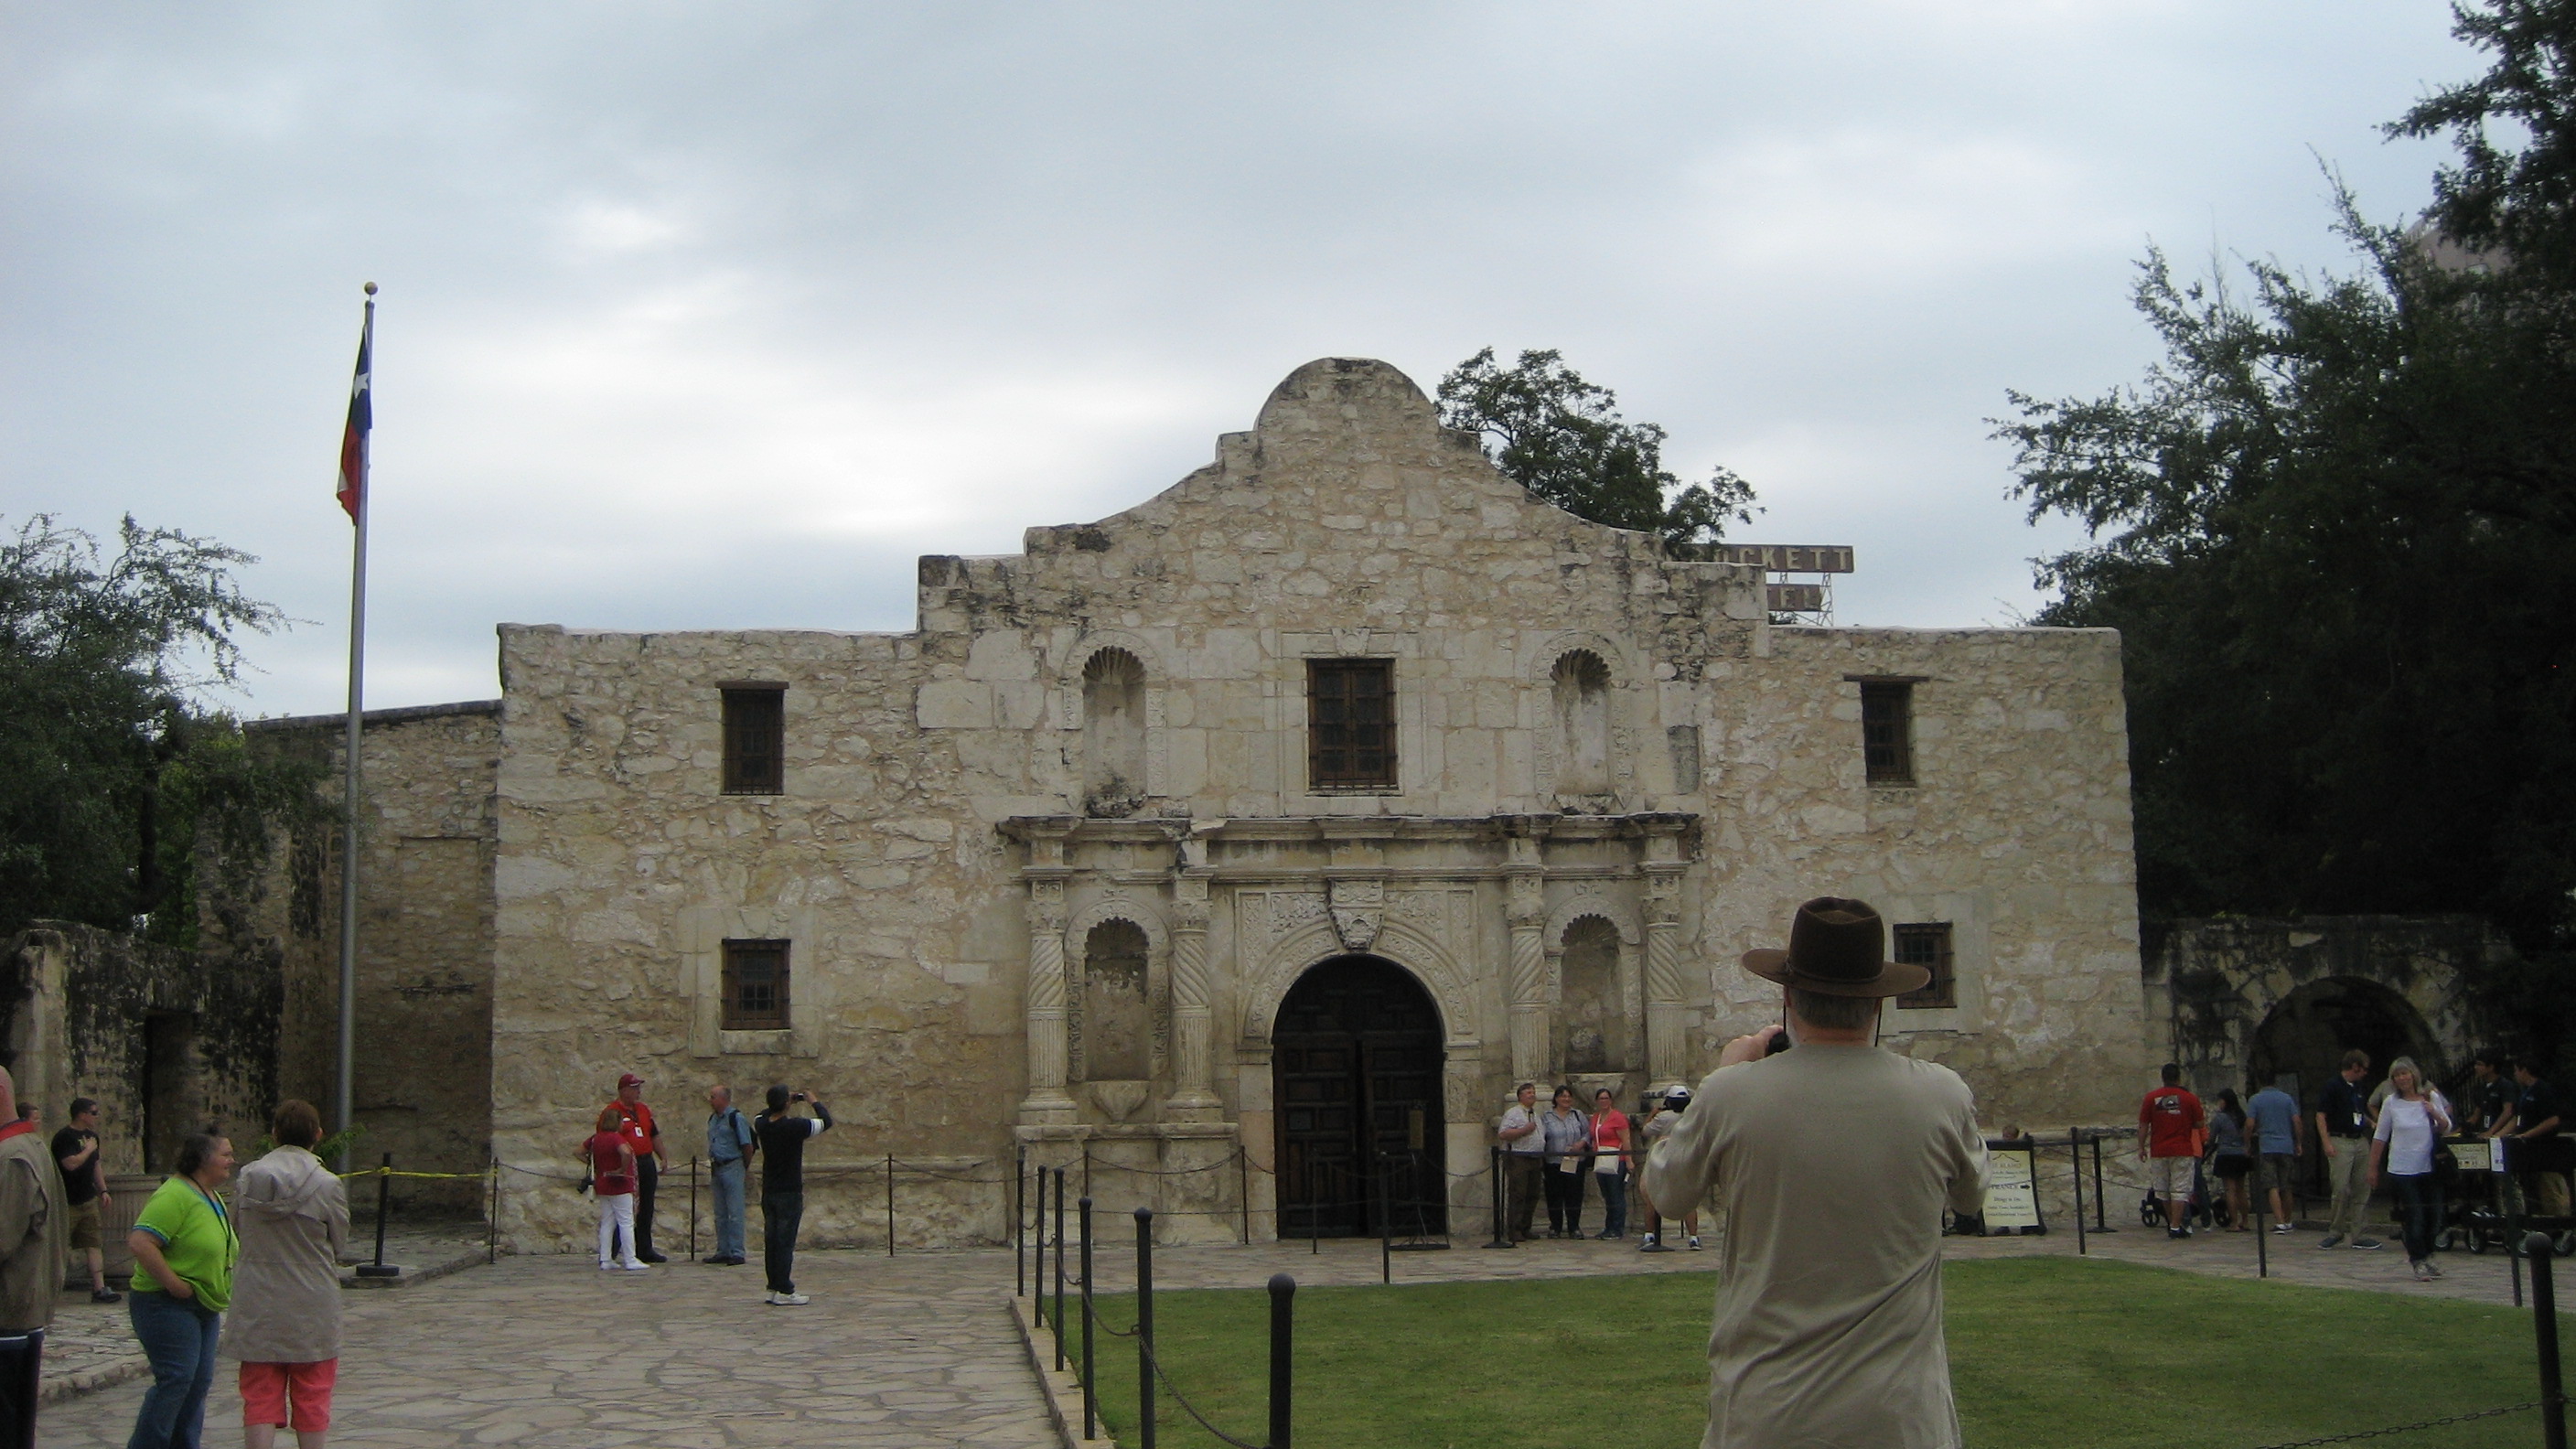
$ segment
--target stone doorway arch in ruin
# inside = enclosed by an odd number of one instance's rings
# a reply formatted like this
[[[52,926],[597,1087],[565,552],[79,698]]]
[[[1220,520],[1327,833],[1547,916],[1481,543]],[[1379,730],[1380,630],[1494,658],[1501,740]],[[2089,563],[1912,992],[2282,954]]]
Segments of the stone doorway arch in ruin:
[[[1440,1013],[1430,991],[1407,970],[1382,956],[1351,954],[1329,957],[1304,971],[1279,1003],[1271,1033],[1279,1236],[1375,1236],[1384,1224],[1400,1236],[1433,1236],[1446,1232],[1445,1053]]]
[[[2255,1031],[2247,1066],[2254,1087],[2279,1084],[2299,1098],[2303,1111],[2312,1111],[2315,1096],[2339,1070],[2343,1052],[2357,1047],[2371,1055],[2371,1081],[2381,1080],[2395,1056],[2413,1056],[2435,1083],[2447,1081],[2452,1063],[2446,1060],[2439,1039],[2407,998],[2387,985],[2358,977],[2332,976],[2299,985],[2270,1008]]]

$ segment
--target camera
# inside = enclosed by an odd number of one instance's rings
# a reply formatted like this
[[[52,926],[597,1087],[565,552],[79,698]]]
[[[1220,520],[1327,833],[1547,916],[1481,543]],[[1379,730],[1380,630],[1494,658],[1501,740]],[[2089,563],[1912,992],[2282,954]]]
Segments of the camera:
[[[791,1093],[790,1101],[795,1102],[805,1102],[809,1100],[808,1094],[801,1091]]]

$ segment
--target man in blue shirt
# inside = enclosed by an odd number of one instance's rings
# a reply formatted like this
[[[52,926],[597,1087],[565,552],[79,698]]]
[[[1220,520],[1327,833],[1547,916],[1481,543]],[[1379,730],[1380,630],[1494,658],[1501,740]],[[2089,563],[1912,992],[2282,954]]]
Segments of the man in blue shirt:
[[[2256,1132],[2264,1188],[2271,1194],[2275,1234],[2293,1231],[2292,1186],[2298,1158],[2303,1154],[2303,1136],[2297,1104],[2289,1094],[2276,1085],[2255,1093],[2245,1108]]]
[[[744,1115],[733,1106],[729,1087],[720,1083],[709,1091],[710,1116],[707,1126],[707,1153],[715,1211],[716,1251],[703,1261],[710,1265],[741,1265],[745,1263],[745,1159],[756,1147],[756,1137]]]
[[[2317,1246],[2331,1249],[2349,1242],[2355,1249],[2379,1249],[2380,1241],[2357,1234],[2369,1196],[2368,1163],[2373,1126],[2363,1085],[2372,1061],[2367,1053],[2356,1049],[2345,1052],[2340,1076],[2326,1086],[2317,1103],[2316,1124],[2332,1184],[2332,1206],[2327,1235]]]

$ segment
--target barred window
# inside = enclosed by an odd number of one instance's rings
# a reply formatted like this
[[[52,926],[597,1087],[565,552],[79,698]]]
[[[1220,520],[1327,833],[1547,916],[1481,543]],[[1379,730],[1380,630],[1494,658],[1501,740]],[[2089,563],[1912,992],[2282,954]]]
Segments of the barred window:
[[[1929,1009],[1950,1008],[1956,1006],[1956,989],[1951,924],[1947,923],[1897,924],[1893,929],[1894,959],[1899,963],[1929,967],[1932,976],[1923,988],[1900,995],[1895,1002],[1900,1009]]]
[[[789,942],[784,940],[726,940],[722,943],[721,1030],[779,1030],[789,1027]]]
[[[1860,685],[1867,783],[1874,784],[1913,784],[1915,780],[1911,741],[1911,683],[1881,682]]]
[[[1393,789],[1397,783],[1391,659],[1318,659],[1309,661],[1309,727],[1311,788],[1316,791]]]
[[[729,687],[723,689],[723,792],[730,794],[777,794],[783,792],[783,687]]]

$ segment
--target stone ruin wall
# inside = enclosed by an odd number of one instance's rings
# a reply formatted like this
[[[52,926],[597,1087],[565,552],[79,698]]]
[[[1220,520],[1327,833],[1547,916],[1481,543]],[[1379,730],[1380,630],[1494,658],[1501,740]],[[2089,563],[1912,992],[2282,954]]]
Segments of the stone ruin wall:
[[[1557,514],[1490,472],[1467,439],[1435,429],[1418,391],[1378,363],[1303,368],[1210,466],[1146,505],[1095,525],[1032,530],[1023,556],[922,561],[922,630],[890,635],[749,631],[632,635],[504,625],[493,1095],[495,1142],[506,1160],[573,1173],[570,1149],[622,1070],[642,1070],[685,1158],[706,1081],[794,1080],[827,1096],[845,1125],[816,1144],[818,1164],[936,1156],[952,1174],[1000,1176],[1029,1086],[1030,856],[1003,822],[1084,815],[1080,670],[1097,647],[1124,647],[1146,664],[1148,741],[1138,820],[1175,823],[1385,814],[1461,818],[1603,809],[1548,790],[1547,667],[1567,646],[1593,649],[1613,671],[1612,810],[1697,816],[1669,901],[1684,946],[1683,1042],[1694,1077],[1725,1037],[1774,1019],[1777,1005],[1732,963],[1745,948],[1776,941],[1797,901],[1826,890],[1872,898],[1891,919],[1956,922],[1963,1002],[1952,1012],[1890,1013],[1899,1047],[1961,1068],[1992,1126],[2121,1121],[2143,1060],[2118,641],[2102,631],[1788,629],[1765,623],[1752,570],[1662,561],[1652,541]],[[1302,791],[1302,655],[1339,651],[1397,658],[1402,796],[1311,796]],[[1477,980],[1449,1035],[1475,1039],[1452,1097],[1452,1144],[1477,1144],[1513,1073],[1500,882],[1480,891],[1460,952]],[[792,1032],[730,1035],[715,1029],[714,974],[722,939],[777,936],[797,942]],[[1209,911],[1211,1080],[1218,1120],[1254,1126],[1267,1105],[1265,1068],[1236,1052],[1257,1004],[1230,978],[1233,920]],[[787,685],[786,794],[722,795],[719,686],[734,680]],[[1856,677],[1916,677],[1916,787],[1864,784]],[[505,1193],[503,1231],[528,1248],[586,1243],[590,1209],[566,1188]],[[1003,1194],[944,1210],[958,1237],[1000,1237]],[[1632,918],[1646,909],[1632,865],[1610,870]],[[1115,1141],[1094,1110],[1072,1135]],[[1163,898],[1143,851],[1137,890]]]
[[[366,712],[362,731],[361,910],[357,972],[354,1119],[367,1130],[353,1153],[352,1166],[376,1166],[389,1151],[399,1171],[482,1173],[489,1159],[495,797],[500,751],[499,701]],[[256,920],[259,933],[279,944],[284,964],[283,1018],[280,1024],[280,1096],[303,1096],[335,1127],[345,716],[315,716],[253,722],[246,730],[263,748],[302,751],[326,769],[327,819],[307,837],[281,842]],[[395,1179],[394,1207],[484,1212],[483,1182]]]

